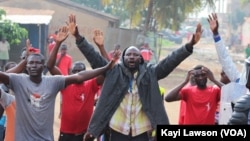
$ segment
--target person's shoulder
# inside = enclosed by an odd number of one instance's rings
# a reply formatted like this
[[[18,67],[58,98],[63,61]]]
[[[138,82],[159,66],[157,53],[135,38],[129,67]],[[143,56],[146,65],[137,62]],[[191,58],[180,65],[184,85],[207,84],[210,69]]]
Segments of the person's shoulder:
[[[196,89],[197,87],[198,86],[194,86],[187,84],[181,89]]]
[[[213,86],[207,86],[209,87],[217,89],[220,89],[220,87],[216,85],[211,85]]]
[[[60,79],[64,78],[65,80],[65,76],[63,75],[42,75],[42,79]]]
[[[198,89],[196,87],[190,86],[186,86],[182,87],[180,91],[188,93],[188,92],[193,90],[194,89]]]
[[[92,79],[87,80],[82,83],[83,86],[86,87],[91,88],[92,86],[96,86],[97,85],[97,81],[96,78],[92,78]]]
[[[27,77],[28,75],[29,74],[23,73],[17,73],[19,74],[15,73],[8,73],[7,72],[8,76],[12,76],[23,77]]]
[[[65,82],[66,78],[66,76],[62,75],[43,75],[42,77],[43,81],[41,82],[45,83],[48,83],[53,85],[57,85]]]
[[[55,47],[56,43],[55,45],[55,42],[52,42],[51,44],[50,42],[48,46],[51,48]]]
[[[84,82],[97,83],[96,80],[98,78],[95,77],[91,79],[90,79]]]
[[[65,55],[69,58],[71,58],[73,57],[69,54],[67,54]]]

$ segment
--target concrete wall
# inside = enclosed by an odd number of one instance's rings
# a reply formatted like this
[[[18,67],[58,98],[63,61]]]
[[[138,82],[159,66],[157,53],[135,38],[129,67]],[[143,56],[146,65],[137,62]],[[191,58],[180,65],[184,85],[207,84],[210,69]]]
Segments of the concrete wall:
[[[8,0],[4,1],[0,2],[1,7],[11,7],[27,9],[53,10],[54,12],[52,19],[49,25],[49,29],[48,33],[51,34],[58,30],[61,26],[67,24],[64,22],[68,21],[68,16],[71,14],[75,14],[77,18],[77,22],[79,29],[80,33],[85,36],[88,40],[88,41],[92,42],[93,30],[97,28],[101,30],[106,34],[106,29],[110,26],[113,21],[118,22],[118,20],[114,17],[98,12],[94,13],[92,9],[92,11],[87,8],[87,10],[84,9],[75,4],[71,5],[67,4],[70,3],[65,1],[67,0]],[[75,41],[73,37],[69,36],[67,40],[64,43],[68,45],[70,53],[74,54],[73,59],[75,60],[79,60],[81,58],[74,57],[74,56],[78,56],[79,51],[78,50],[75,46]],[[20,44],[21,48],[24,46]],[[113,24],[116,26],[117,24],[118,23]]]
[[[122,50],[130,46],[136,46],[136,42],[139,32],[138,32],[134,30],[125,29],[117,28],[107,28],[107,29],[105,37],[105,42],[106,50],[110,51],[114,49],[114,45],[116,44],[120,44]]]
[[[112,16],[102,13],[93,10],[89,8],[82,8],[78,5],[66,0],[7,0],[5,1],[0,1],[0,7],[10,7],[26,9],[36,9],[41,10],[41,15],[43,15],[42,10],[53,10],[54,12],[50,23],[48,27],[48,35],[53,33],[57,30],[63,25],[66,25],[65,21],[68,21],[68,16],[71,14],[75,14],[80,33],[85,36],[87,40],[95,46],[92,40],[93,36],[93,29],[99,29],[104,32],[105,40],[104,44],[107,51],[113,50],[115,44],[120,44],[122,49],[132,45],[136,46],[137,39],[139,32],[134,30],[124,29],[117,28],[118,24],[118,19]],[[86,62],[85,58],[79,51],[75,44],[75,39],[70,35],[64,43],[68,45],[68,52],[72,57],[74,62],[78,60]],[[12,49],[10,53],[14,58],[18,55],[19,56],[21,48],[25,47],[25,42],[23,42],[18,49]],[[97,52],[98,50],[97,46],[96,48]],[[47,53],[47,49],[45,46],[46,51]]]

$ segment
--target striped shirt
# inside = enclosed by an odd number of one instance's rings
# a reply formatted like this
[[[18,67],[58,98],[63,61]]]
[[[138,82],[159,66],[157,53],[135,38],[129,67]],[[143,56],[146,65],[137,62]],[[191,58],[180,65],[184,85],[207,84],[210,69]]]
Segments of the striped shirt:
[[[136,136],[148,131],[152,129],[151,124],[148,118],[145,113],[142,109],[142,104],[141,104],[135,80],[130,81],[130,87],[127,94],[125,96],[121,103],[112,117],[109,126],[114,130],[125,135],[127,135],[131,134],[132,136]]]

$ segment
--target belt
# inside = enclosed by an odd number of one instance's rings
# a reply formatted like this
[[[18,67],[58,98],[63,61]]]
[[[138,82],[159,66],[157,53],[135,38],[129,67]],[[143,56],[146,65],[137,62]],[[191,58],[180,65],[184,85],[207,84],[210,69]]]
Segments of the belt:
[[[65,135],[78,136],[86,134],[84,133],[68,133],[61,132],[59,133]]]

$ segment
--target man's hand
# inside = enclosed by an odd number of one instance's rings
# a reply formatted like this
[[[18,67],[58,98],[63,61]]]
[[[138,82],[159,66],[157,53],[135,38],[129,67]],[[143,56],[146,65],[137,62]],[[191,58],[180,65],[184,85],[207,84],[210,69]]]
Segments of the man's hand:
[[[192,69],[188,71],[185,81],[188,83],[190,80],[192,76],[193,78],[194,72],[194,70]]]
[[[202,30],[200,22],[199,24],[197,24],[195,35],[194,33],[190,42],[189,42],[192,46],[196,44],[200,39],[202,34]]]
[[[56,42],[61,43],[67,38],[69,34],[69,30],[67,26],[64,26],[60,28],[55,40]]]
[[[206,67],[202,67],[202,72],[206,74],[207,78],[212,81],[216,80],[215,79],[213,74],[211,70]]]
[[[121,55],[121,50],[119,49],[115,49],[113,53],[112,62],[112,67],[110,68],[113,68],[116,63],[119,59]]]
[[[26,42],[26,59],[28,55],[29,57],[29,55],[33,53],[30,51],[30,49],[32,46],[29,39],[27,39]]]
[[[93,40],[98,47],[101,48],[99,47],[104,47],[104,39],[103,32],[99,30],[94,30],[94,35]]]
[[[68,26],[69,31],[72,35],[76,37],[80,35],[79,34],[78,28],[76,24],[76,16],[72,14],[69,15],[69,20],[70,21],[66,22]]]
[[[115,61],[116,61],[120,58],[121,54],[121,50],[119,49],[115,49],[113,53],[113,55],[112,59]]]
[[[113,56],[111,60],[107,65],[108,65],[108,69],[112,69],[115,65],[117,61],[120,57],[121,56],[121,52],[120,49],[115,49],[117,50],[114,50]]]
[[[210,27],[210,28],[214,35],[218,35],[218,31],[219,25],[218,21],[217,16],[215,13],[211,13],[213,14],[209,15],[207,20],[208,20]]]
[[[93,135],[92,135],[88,132],[86,132],[83,138],[83,141],[93,141],[94,139]]]

